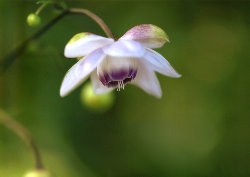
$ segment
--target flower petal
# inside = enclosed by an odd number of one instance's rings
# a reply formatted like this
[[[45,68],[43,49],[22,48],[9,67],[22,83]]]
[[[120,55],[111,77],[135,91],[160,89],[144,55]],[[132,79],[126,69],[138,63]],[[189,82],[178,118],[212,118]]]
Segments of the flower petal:
[[[169,39],[166,33],[160,28],[154,25],[150,24],[143,24],[134,27],[125,33],[120,39],[133,40],[137,41],[143,44],[145,47],[150,48],[158,48],[162,47],[165,43],[165,42],[169,42]]]
[[[166,76],[178,78],[182,76],[181,75],[177,73],[167,60],[160,54],[157,52],[151,49],[146,49],[147,51],[143,59],[147,60],[151,64],[153,65],[153,69],[158,72]]]
[[[119,40],[111,44],[104,47],[103,48],[104,53],[110,56],[117,57],[136,57],[134,58],[142,57],[145,53],[145,48],[138,42],[130,40]]]
[[[65,57],[72,58],[80,57],[85,56],[89,54],[93,51],[99,48],[112,43],[114,42],[114,40],[110,38],[107,38],[93,34],[84,32],[82,33],[76,34],[76,35],[71,38],[71,39],[67,44],[65,48],[64,53]]]
[[[156,96],[157,98],[161,98],[162,94],[161,88],[157,77],[153,70],[147,62],[141,63],[143,62],[141,62],[138,69],[137,75],[133,81],[132,80],[132,84],[136,85],[143,89],[143,90],[149,94]]]
[[[89,75],[105,57],[105,55],[101,49],[97,49],[97,50],[85,57],[80,60],[74,65],[70,68],[70,69],[66,74],[63,80],[60,91],[60,94],[62,97],[65,96],[74,89],[86,80]]]
[[[96,95],[97,94],[101,94],[112,91],[114,88],[109,87],[111,88],[109,88],[103,85],[101,81],[100,81],[98,76],[97,74],[97,70],[96,70],[92,72],[91,77],[91,78],[93,89]]]

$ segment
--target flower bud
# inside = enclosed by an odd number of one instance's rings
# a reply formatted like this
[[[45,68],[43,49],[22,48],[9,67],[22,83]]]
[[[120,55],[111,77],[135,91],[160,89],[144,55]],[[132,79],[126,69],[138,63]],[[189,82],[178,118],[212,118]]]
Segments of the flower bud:
[[[33,27],[36,26],[40,25],[41,21],[40,17],[37,15],[33,13],[32,13],[28,15],[27,20],[28,25]]]
[[[51,174],[46,170],[34,170],[32,171],[31,171],[25,174],[24,177],[51,177]]]
[[[104,112],[111,108],[114,102],[115,98],[115,97],[113,93],[114,92],[110,92],[102,94],[95,94],[92,87],[91,83],[90,82],[86,84],[85,84],[81,91],[81,100],[84,105],[93,110],[96,111],[100,112]]]

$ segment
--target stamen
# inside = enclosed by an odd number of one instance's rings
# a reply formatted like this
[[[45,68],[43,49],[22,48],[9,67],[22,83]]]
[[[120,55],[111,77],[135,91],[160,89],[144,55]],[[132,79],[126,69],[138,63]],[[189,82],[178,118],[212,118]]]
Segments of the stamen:
[[[121,85],[121,81],[118,81],[118,84],[117,91],[120,91]]]
[[[122,80],[118,81],[117,82],[117,89],[115,90],[120,91],[122,88],[124,91],[125,85],[123,80]]]
[[[121,81],[123,90],[124,90],[124,86],[125,86],[123,82],[123,80]]]

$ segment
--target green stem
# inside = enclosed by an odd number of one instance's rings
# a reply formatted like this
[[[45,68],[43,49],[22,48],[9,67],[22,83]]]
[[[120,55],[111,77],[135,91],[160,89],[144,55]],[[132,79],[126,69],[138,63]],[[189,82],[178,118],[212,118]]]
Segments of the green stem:
[[[61,10],[63,12],[57,16],[50,21],[44,26],[31,36],[20,44],[16,49],[15,49],[8,55],[2,60],[3,64],[3,68],[0,68],[0,71],[6,71],[16,59],[17,58],[22,54],[30,42],[37,39],[50,29],[52,27],[65,16],[69,14],[81,14],[86,15],[95,21],[103,30],[107,36],[108,37],[115,39],[115,38],[111,30],[101,18],[92,12],[88,10],[84,9],[73,8],[67,9],[62,10],[63,9],[59,7],[54,6],[57,8]]]
[[[38,15],[39,15],[39,14],[47,4],[48,3],[44,3],[36,10],[35,14]]]
[[[37,146],[34,141],[31,135],[27,129],[22,125],[18,122],[9,116],[4,110],[0,109],[0,123],[1,123],[6,127],[18,135],[27,145],[31,150],[33,154],[35,161],[35,168],[38,169],[44,169],[44,167],[42,161],[41,156],[37,147]]]
[[[29,38],[22,42],[19,46],[6,56],[3,60],[3,66],[2,71],[6,71],[12,64],[24,51],[30,42],[37,39],[50,29],[52,27],[61,19],[70,12],[66,11],[63,11],[63,12],[54,18],[45,25],[35,33],[29,37]]]
[[[92,12],[86,9],[70,8],[69,11],[70,13],[75,14],[82,14],[86,15],[92,19],[100,26],[107,36],[107,37],[115,39],[115,38],[111,30],[110,29],[101,18]]]

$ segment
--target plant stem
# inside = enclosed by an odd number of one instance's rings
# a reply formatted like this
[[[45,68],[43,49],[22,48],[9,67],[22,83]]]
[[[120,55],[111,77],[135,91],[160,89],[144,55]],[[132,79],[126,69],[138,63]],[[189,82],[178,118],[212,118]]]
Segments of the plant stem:
[[[15,60],[17,58],[22,54],[30,42],[37,39],[41,36],[57,23],[60,20],[65,16],[69,14],[81,14],[86,15],[92,19],[100,26],[107,36],[107,37],[115,39],[115,38],[109,27],[106,24],[101,18],[92,12],[88,10],[84,9],[73,8],[67,9],[63,9],[63,10],[59,7],[55,7],[63,11],[60,14],[54,18],[45,25],[35,33],[27,39],[24,41],[15,49],[8,55],[4,58],[2,62],[3,62],[3,68],[0,68],[1,70],[0,71],[4,71],[8,69]]]
[[[15,49],[8,55],[3,59],[3,71],[4,71],[10,67],[11,65],[15,60],[17,58],[22,54],[30,42],[37,39],[41,36],[53,26],[61,19],[70,12],[68,11],[63,11],[63,12],[54,18],[50,21],[44,26],[35,33],[29,37],[29,38],[24,41]]]
[[[44,3],[36,10],[35,14],[38,15],[39,15],[39,14],[47,4],[48,3]]]
[[[107,36],[107,37],[115,39],[115,38],[111,30],[110,29],[105,23],[102,19],[92,12],[86,9],[70,8],[69,11],[70,13],[75,14],[82,14],[86,15],[92,19],[100,26]]]
[[[38,169],[44,169],[44,167],[42,161],[41,156],[37,147],[37,146],[34,141],[31,135],[27,129],[22,125],[18,122],[9,116],[4,110],[0,109],[0,123],[1,123],[6,127],[18,135],[27,145],[31,150],[33,154],[35,161],[35,168]]]

